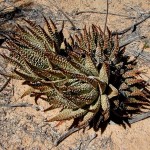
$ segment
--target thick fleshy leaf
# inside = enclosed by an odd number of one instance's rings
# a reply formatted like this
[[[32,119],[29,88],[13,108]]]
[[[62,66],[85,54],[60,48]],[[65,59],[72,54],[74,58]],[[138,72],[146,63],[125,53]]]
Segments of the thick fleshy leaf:
[[[48,119],[49,122],[56,121],[68,120],[71,119],[83,116],[83,115],[88,111],[80,108],[76,110],[68,109],[64,109],[56,116],[49,120]]]

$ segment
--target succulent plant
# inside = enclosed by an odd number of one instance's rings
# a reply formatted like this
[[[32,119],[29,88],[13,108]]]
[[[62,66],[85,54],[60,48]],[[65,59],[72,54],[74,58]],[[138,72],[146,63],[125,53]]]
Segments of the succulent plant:
[[[134,114],[140,113],[143,109],[147,109],[150,104],[149,100],[150,92],[145,81],[139,75],[145,71],[135,68],[137,63],[136,58],[130,59],[132,58],[125,53],[125,47],[119,48],[119,39],[117,35],[112,35],[110,30],[107,27],[107,32],[104,34],[100,27],[94,25],[88,30],[84,28],[82,33],[70,38],[66,40],[63,34],[63,28],[59,31],[51,19],[49,21],[44,17],[45,24],[47,29],[44,29],[35,23],[28,20],[24,20],[27,24],[24,28],[17,24],[17,31],[14,37],[10,35],[6,43],[7,47],[10,52],[9,56],[0,54],[7,61],[14,65],[14,70],[6,76],[20,80],[23,80],[23,84],[29,85],[29,88],[22,96],[30,95],[34,97],[37,104],[37,100],[43,100],[48,102],[50,106],[46,111],[58,108],[61,108],[60,113],[47,121],[60,121],[74,119],[73,123],[71,127],[84,127],[88,125],[92,125],[94,129],[98,129],[101,124],[112,120],[122,123],[130,118]]]

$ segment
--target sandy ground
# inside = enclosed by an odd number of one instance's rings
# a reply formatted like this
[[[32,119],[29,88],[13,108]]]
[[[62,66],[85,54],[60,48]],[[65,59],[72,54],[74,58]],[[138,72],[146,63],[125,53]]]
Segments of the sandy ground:
[[[47,123],[44,120],[53,116],[57,111],[42,112],[43,108],[50,106],[46,103],[39,101],[39,110],[35,107],[30,107],[6,108],[4,107],[0,108],[0,150],[74,150],[142,150],[150,150],[150,118],[131,125],[131,127],[127,126],[125,130],[122,126],[114,124],[109,124],[103,134],[99,131],[95,133],[92,129],[86,129],[84,134],[82,130],[75,133],[62,142],[59,146],[55,147],[53,143],[67,128],[71,122],[67,121],[56,128],[57,122]],[[107,24],[112,31],[119,31],[124,29],[141,19],[145,13],[149,13],[150,7],[150,0],[111,0],[109,6],[109,12],[117,15],[109,15]],[[106,12],[106,1],[102,0],[57,0],[57,5],[64,11],[79,29],[83,28],[85,24],[89,26],[92,24],[100,25],[103,29],[105,21],[105,14],[91,13],[85,13],[76,15],[77,12],[84,11],[89,11]],[[41,11],[46,17],[50,16],[54,20],[59,27],[64,19],[65,21],[65,31],[66,37],[70,34],[75,34],[76,31],[71,30],[71,25],[57,8],[52,4],[52,0],[36,0],[32,10],[27,18],[32,20],[36,20],[39,24],[43,25],[41,19],[42,18]],[[28,103],[35,105],[34,100],[27,96],[22,99],[20,97],[27,87],[21,85],[21,81],[12,80],[8,86],[0,95],[0,104],[9,103],[9,104]],[[139,26],[136,32],[137,35],[143,36],[147,38],[138,40],[127,46],[127,53],[134,56],[138,54],[145,45],[146,45],[144,52],[146,56],[150,55],[150,19]],[[143,77],[148,81],[150,76],[150,61],[148,58],[141,55],[139,58],[139,67],[143,67],[148,70],[146,76]],[[5,68],[6,64],[0,59],[1,68]],[[5,79],[1,77],[1,86]],[[126,41],[126,35],[122,38]],[[130,31],[127,35],[132,33]]]

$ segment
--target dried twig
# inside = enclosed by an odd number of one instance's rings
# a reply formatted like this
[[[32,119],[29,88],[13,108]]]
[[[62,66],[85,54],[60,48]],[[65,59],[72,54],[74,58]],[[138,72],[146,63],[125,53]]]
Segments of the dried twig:
[[[141,121],[150,117],[150,111],[146,112],[145,112],[141,114],[139,114],[135,116],[130,119],[128,119],[129,124],[131,124]],[[111,120],[109,124],[112,125],[116,124],[116,123],[112,121]]]
[[[107,27],[107,23],[108,15],[109,4],[108,0],[107,1],[107,9],[105,21],[104,30],[104,35]]]
[[[4,84],[0,89],[0,92],[2,92],[8,84],[10,82],[11,78],[8,78]]]
[[[75,30],[80,33],[79,31],[79,27],[78,29],[71,20],[61,8],[57,6],[59,5],[56,4],[56,0],[55,3],[55,4],[51,2],[61,13],[65,16],[70,23],[72,27],[72,30]]]
[[[136,116],[131,119],[129,119],[129,123],[132,124],[140,121],[146,119],[150,117],[150,111],[148,111],[148,112],[140,114]]]
[[[91,135],[90,135],[89,139],[87,143],[83,148],[82,150],[86,150],[91,142],[97,137],[97,134],[95,133]]]
[[[149,18],[150,18],[150,14],[148,15],[141,20],[136,23],[135,23],[129,27],[121,31],[113,32],[112,31],[112,35],[117,35],[115,34],[121,35],[131,30],[131,29],[135,30],[137,26],[144,22],[145,21]]]
[[[41,109],[37,106],[32,104],[26,103],[19,103],[17,104],[0,104],[0,107],[6,107],[10,108],[19,107],[31,107],[37,110],[37,111]]]
[[[134,36],[131,36],[126,40],[120,43],[119,47],[121,48],[130,44],[131,43],[136,40],[143,39],[145,37],[137,35],[132,35]]]
[[[79,131],[81,128],[72,128],[69,130],[57,139],[54,143],[55,146],[58,146],[62,141],[75,132]]]
[[[98,136],[97,135],[95,132],[93,135],[92,134],[89,140],[88,144],[94,139]]]
[[[140,52],[139,58],[144,59],[142,60],[147,61],[148,65],[150,61],[150,53],[148,52],[143,51],[142,54]],[[135,51],[133,51],[133,55],[136,55],[138,53]],[[149,78],[149,77],[148,76],[148,78]],[[147,82],[148,82],[148,81],[147,80]]]
[[[89,10],[91,11],[84,11],[76,12],[75,15],[77,15],[85,13],[94,13],[103,14],[107,14],[107,12],[103,12],[95,11]],[[124,15],[114,13],[110,13],[109,11],[108,15],[112,15],[117,16],[124,17],[128,19],[136,19],[136,17],[131,17]]]
[[[20,103],[16,104],[0,104],[0,107],[10,107],[8,108],[17,107],[31,107],[32,105],[33,104],[25,103]]]

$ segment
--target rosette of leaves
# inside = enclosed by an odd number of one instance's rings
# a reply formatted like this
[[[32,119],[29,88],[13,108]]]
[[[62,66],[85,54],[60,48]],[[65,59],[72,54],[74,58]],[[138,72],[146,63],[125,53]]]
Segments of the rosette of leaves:
[[[150,92],[148,91],[146,82],[139,76],[143,71],[135,68],[137,63],[136,59],[132,59],[124,53],[126,48],[119,48],[119,40],[117,35],[113,36],[108,28],[106,34],[103,33],[100,27],[94,25],[87,31],[86,27],[84,28],[82,33],[73,37],[71,36],[67,41],[64,37],[62,32],[63,28],[59,31],[51,19],[48,21],[45,17],[44,19],[47,30],[33,22],[26,20],[24,21],[28,24],[24,27],[17,25],[17,32],[14,37],[10,36],[6,43],[7,47],[10,52],[10,56],[0,55],[3,57],[15,67],[11,74],[6,75],[19,80],[23,80],[23,84],[27,84],[30,87],[22,96],[30,95],[34,97],[37,104],[37,100],[43,100],[48,102],[50,106],[46,111],[58,108],[62,108],[59,114],[48,120],[51,121],[60,121],[74,119],[73,123],[71,127],[77,127],[81,128],[91,124],[97,130],[102,123],[111,120],[121,123],[128,120],[133,114],[140,113],[144,108],[148,109]]]

